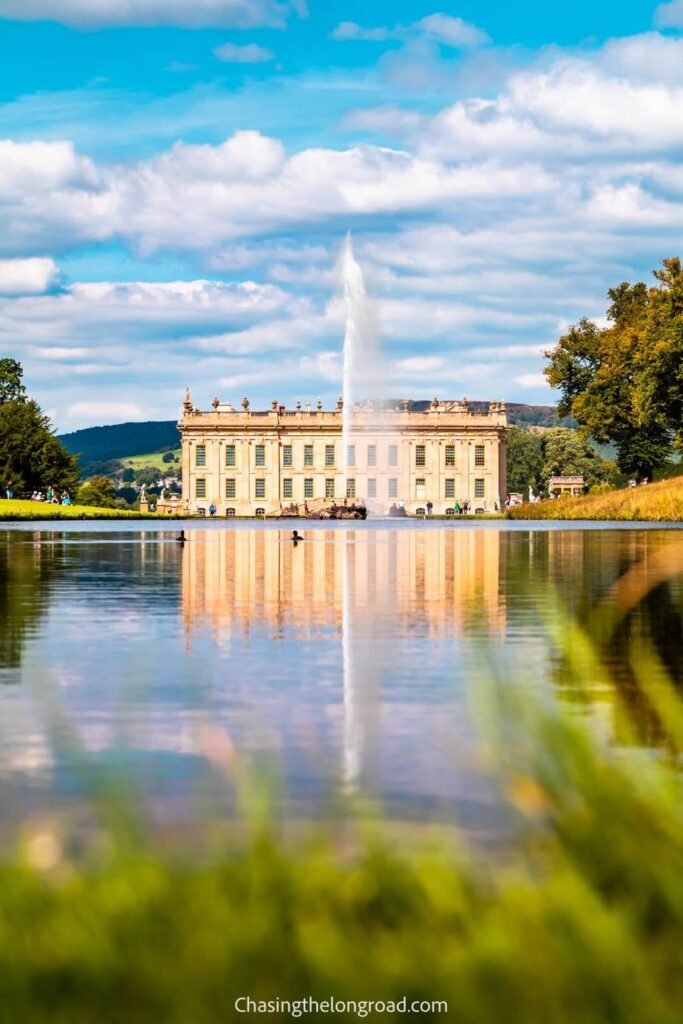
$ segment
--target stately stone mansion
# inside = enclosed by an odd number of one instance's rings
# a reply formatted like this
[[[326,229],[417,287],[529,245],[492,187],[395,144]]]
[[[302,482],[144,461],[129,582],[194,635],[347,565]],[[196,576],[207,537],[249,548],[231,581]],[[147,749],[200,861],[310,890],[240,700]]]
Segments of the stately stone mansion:
[[[371,512],[384,515],[393,506],[403,506],[408,514],[424,514],[430,502],[434,514],[452,513],[456,502],[468,502],[472,511],[494,511],[500,508],[506,492],[507,415],[505,402],[491,402],[486,410],[471,410],[467,400],[387,403],[362,402],[354,406],[346,453],[343,438],[343,404],[341,398],[334,409],[325,410],[320,403],[287,409],[275,399],[269,411],[254,411],[245,397],[239,410],[214,398],[210,411],[197,410],[187,392],[179,425],[182,441],[182,510],[190,514],[207,514],[213,504],[219,516],[250,516],[271,514],[281,508],[298,504],[302,512],[326,502],[363,501]]]

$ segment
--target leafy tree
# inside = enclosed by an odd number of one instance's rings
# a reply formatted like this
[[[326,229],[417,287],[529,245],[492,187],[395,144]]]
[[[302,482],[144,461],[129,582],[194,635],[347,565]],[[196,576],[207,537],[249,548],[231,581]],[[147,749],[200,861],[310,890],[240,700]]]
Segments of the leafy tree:
[[[44,491],[52,485],[58,492],[64,490],[73,493],[78,485],[79,473],[76,458],[68,453],[53,433],[50,421],[35,401],[19,398],[0,404],[0,484],[4,488],[11,484],[16,496],[29,494],[36,490]]]
[[[543,457],[542,479],[546,489],[550,477],[557,476],[579,475],[584,477],[585,482],[589,486],[607,481],[613,473],[614,465],[603,459],[584,438],[579,431],[568,428],[559,427],[548,430],[542,437]]]
[[[174,453],[172,451],[168,451],[163,454],[162,459],[163,463],[173,463],[175,459]]]
[[[26,390],[22,382],[23,374],[23,368],[19,362],[10,358],[1,358],[0,363],[0,405],[4,405],[10,402],[23,402],[27,400]]]
[[[78,504],[97,507],[110,508],[117,507],[117,496],[112,482],[107,476],[95,476],[88,479],[80,488],[77,495]]]
[[[648,289],[642,282],[634,285],[625,282],[609,291],[608,327],[602,328],[585,318],[561,338],[554,349],[546,353],[549,363],[545,372],[552,386],[560,389],[561,399],[558,408],[560,415],[573,415],[586,433],[601,442],[611,441],[616,445],[620,468],[630,474],[652,477],[654,468],[669,461],[674,440],[683,450],[683,269],[679,258],[663,260],[662,269],[653,272],[658,284]]]
[[[148,488],[151,485],[155,485],[159,479],[160,474],[159,470],[154,467],[146,466],[148,467],[143,467],[135,473],[135,482],[139,485],[145,484]]]
[[[135,479],[135,472],[132,467],[127,467],[122,474],[122,481],[125,483],[132,483]]]
[[[128,505],[135,505],[138,499],[138,493],[136,489],[132,487],[128,487],[124,486],[116,490],[115,494],[117,499],[123,500]]]
[[[543,463],[543,446],[541,438],[537,433],[517,427],[512,427],[509,433],[507,456],[507,482],[508,492],[522,493],[526,499],[528,495],[528,488],[532,487],[534,491],[538,491],[541,486]]]

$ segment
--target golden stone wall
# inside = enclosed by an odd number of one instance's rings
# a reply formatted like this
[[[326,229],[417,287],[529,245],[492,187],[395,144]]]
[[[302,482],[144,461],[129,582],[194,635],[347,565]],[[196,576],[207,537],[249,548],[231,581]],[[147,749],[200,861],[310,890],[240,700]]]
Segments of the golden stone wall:
[[[241,412],[215,401],[211,412],[202,412],[193,407],[188,394],[179,426],[182,439],[183,511],[192,514],[205,514],[213,504],[219,516],[251,516],[270,512],[293,503],[301,506],[327,499],[341,503],[345,497],[362,499],[374,513],[385,514],[393,503],[403,503],[408,513],[419,514],[431,501],[434,514],[443,514],[454,508],[455,502],[469,502],[472,510],[492,512],[500,508],[506,492],[507,417],[504,403],[491,403],[488,414],[470,414],[466,402],[433,402],[425,412],[354,409],[350,449],[353,456],[345,467],[341,401],[333,412],[310,408],[288,411],[274,402],[270,412],[251,412],[246,401]]]

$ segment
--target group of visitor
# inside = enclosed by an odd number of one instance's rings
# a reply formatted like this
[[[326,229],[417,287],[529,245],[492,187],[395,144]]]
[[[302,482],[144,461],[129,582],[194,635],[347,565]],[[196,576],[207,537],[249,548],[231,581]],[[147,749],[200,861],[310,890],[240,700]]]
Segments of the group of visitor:
[[[461,501],[457,500],[454,505],[454,510],[455,514],[460,515],[468,515],[471,511],[471,504],[469,500],[465,500]]]
[[[48,487],[44,495],[40,490],[32,492],[30,500],[36,502],[43,502],[55,505],[61,504],[69,507],[72,503],[69,493],[65,490],[59,496],[53,487]]]

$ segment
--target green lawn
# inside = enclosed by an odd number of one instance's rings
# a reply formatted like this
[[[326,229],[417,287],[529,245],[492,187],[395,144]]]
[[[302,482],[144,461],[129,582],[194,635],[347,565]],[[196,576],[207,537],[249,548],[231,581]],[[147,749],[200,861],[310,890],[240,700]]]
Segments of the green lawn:
[[[147,454],[130,457],[124,457],[118,460],[125,468],[131,468],[136,471],[149,467],[153,467],[161,472],[168,472],[172,470],[179,472],[180,466],[181,449],[177,449],[172,453],[177,462],[170,463],[163,461],[164,452],[155,452]]]
[[[0,502],[0,520],[61,520],[84,519],[116,519],[169,518],[168,516],[150,513],[144,514],[130,510],[112,509],[75,505],[70,506],[54,505],[43,502],[34,502],[27,500],[2,500]]]

